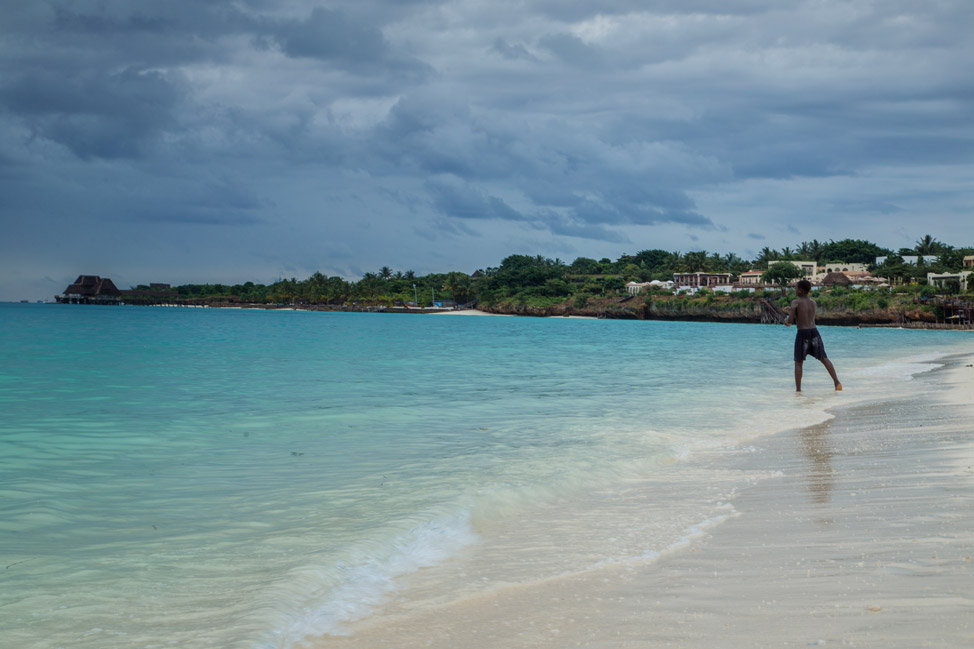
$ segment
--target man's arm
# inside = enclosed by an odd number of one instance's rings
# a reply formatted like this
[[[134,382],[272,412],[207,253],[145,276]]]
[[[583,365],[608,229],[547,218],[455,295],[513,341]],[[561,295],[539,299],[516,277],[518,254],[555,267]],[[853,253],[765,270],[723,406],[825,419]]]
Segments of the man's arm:
[[[797,315],[797,311],[798,301],[794,300],[790,305],[789,312],[785,318],[783,323],[786,327],[791,325]]]

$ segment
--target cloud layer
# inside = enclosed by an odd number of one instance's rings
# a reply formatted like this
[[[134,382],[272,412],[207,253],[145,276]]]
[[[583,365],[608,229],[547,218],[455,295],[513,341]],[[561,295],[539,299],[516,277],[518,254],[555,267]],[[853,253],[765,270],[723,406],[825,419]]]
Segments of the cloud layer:
[[[0,218],[3,222],[1,299],[44,298],[79,273],[109,275],[118,283],[269,280],[319,271],[351,277],[384,265],[420,273],[494,266],[509,253],[609,257],[648,248],[705,249],[749,257],[761,246],[791,246],[804,239],[866,238],[891,247],[910,245],[924,233],[957,245],[974,243],[969,223],[974,202],[974,82],[969,72],[974,5],[968,2],[717,0],[506,1],[362,0],[321,3],[296,0],[40,1],[0,7]]]

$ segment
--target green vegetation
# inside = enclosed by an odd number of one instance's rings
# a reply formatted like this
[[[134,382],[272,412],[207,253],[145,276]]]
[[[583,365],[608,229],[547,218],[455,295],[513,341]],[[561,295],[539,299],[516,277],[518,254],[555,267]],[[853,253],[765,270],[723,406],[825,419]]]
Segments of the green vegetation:
[[[446,301],[543,312],[552,308],[612,312],[625,316],[643,308],[690,313],[703,311],[752,314],[757,307],[755,297],[771,299],[781,308],[788,305],[794,294],[782,288],[802,273],[787,261],[815,261],[820,265],[836,262],[867,264],[875,275],[889,279],[894,288],[882,290],[852,290],[839,286],[816,292],[822,309],[856,311],[887,308],[913,303],[936,294],[959,293],[959,285],[940,289],[924,286],[928,272],[955,272],[962,268],[964,255],[974,255],[974,248],[954,248],[927,235],[917,241],[915,249],[888,250],[868,241],[847,239],[822,243],[816,240],[780,250],[762,249],[754,260],[704,251],[676,252],[654,249],[623,255],[616,260],[579,257],[570,263],[541,256],[510,255],[497,266],[479,270],[472,275],[455,271],[418,276],[412,271],[393,271],[388,265],[355,281],[316,273],[304,280],[282,279],[271,284],[194,284],[175,287],[180,300],[190,302],[228,302],[287,305],[331,305],[340,307],[427,306]],[[672,291],[653,288],[635,301],[626,293],[625,284],[630,281],[672,280],[674,273],[713,272],[738,274],[751,269],[765,270],[761,280],[783,287],[775,290],[716,293],[701,290],[696,296],[674,295]],[[936,262],[906,263],[903,255],[937,255]],[[887,256],[885,264],[874,265],[876,256]]]
[[[761,277],[762,281],[768,283],[777,284],[780,286],[784,286],[792,280],[802,278],[803,274],[801,270],[793,264],[785,262],[775,262],[770,264],[768,269]]]

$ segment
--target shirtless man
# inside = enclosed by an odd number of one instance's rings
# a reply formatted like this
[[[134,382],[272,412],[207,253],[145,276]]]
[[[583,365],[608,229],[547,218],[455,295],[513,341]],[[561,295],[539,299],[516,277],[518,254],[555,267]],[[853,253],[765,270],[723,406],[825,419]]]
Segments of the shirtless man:
[[[816,303],[809,296],[811,285],[808,280],[804,279],[799,281],[796,287],[797,298],[791,303],[790,311],[784,321],[785,326],[789,326],[794,322],[797,326],[797,332],[794,349],[795,373],[796,392],[801,392],[801,384],[803,372],[803,362],[809,354],[816,358],[825,366],[833,381],[837,391],[842,390],[842,386],[838,379],[833,365],[826,355],[823,341],[815,326]]]

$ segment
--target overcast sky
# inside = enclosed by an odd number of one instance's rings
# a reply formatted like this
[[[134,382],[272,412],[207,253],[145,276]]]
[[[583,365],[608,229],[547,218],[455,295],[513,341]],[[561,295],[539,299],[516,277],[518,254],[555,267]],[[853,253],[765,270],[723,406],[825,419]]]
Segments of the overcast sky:
[[[338,0],[32,0],[1,3],[0,33],[0,300],[51,298],[79,274],[110,276],[122,288],[147,282],[266,282],[320,272],[355,279],[382,266],[422,273],[495,267],[507,254],[602,258],[653,248],[734,253],[750,259],[763,247],[779,248],[814,239],[863,238],[891,248],[910,246],[925,233],[955,245],[974,245],[974,3],[969,0]]]

